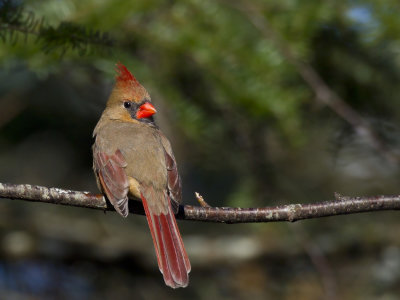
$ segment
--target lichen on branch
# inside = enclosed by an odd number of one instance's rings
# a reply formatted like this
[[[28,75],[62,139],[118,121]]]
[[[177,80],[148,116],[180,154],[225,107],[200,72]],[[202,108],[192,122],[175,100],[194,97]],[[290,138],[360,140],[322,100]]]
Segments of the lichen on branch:
[[[235,224],[236,223],[271,222],[287,221],[292,222],[300,220],[366,212],[390,210],[400,210],[400,195],[392,196],[352,197],[346,197],[335,193],[335,200],[318,203],[308,204],[292,204],[272,207],[250,208],[219,207],[199,206],[181,205],[176,218],[184,220]],[[18,184],[0,183],[0,198],[5,198],[17,200],[22,200],[88,208],[114,211],[112,207],[101,194],[95,194],[88,192],[66,190],[58,188],[51,188],[26,184]],[[130,201],[130,212],[134,214],[144,214],[143,208],[140,202],[136,201]]]

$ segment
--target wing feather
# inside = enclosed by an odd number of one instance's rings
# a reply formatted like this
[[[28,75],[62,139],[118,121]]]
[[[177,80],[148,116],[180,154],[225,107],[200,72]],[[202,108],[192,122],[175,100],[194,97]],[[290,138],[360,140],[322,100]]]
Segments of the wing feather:
[[[125,172],[125,168],[127,164],[120,150],[117,150],[111,155],[99,151],[95,144],[94,149],[94,167],[96,175],[98,176],[101,187],[105,194],[118,213],[126,218],[129,212],[128,205],[129,180]]]
[[[164,148],[165,160],[167,171],[167,188],[171,201],[172,207],[173,205],[174,212],[177,212],[178,207],[182,200],[182,188],[181,179],[178,170],[177,165],[170,143],[166,137],[160,132],[160,136],[163,147]]]

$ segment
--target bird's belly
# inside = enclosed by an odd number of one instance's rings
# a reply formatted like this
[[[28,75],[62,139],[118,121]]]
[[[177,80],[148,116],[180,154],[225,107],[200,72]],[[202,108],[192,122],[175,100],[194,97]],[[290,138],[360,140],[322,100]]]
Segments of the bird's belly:
[[[138,198],[135,200],[141,200],[140,186],[139,182],[135,179],[131,177],[128,177],[129,183],[129,197]]]

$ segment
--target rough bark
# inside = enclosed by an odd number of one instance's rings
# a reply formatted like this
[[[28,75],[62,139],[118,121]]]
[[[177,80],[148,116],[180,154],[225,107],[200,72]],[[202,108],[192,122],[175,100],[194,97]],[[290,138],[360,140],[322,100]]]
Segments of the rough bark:
[[[223,223],[231,223],[273,222],[284,221],[293,222],[299,220],[366,212],[389,210],[400,210],[400,196],[345,197],[336,193],[335,200],[311,204],[292,204],[272,207],[250,208],[216,207],[208,207],[184,205],[180,207],[177,217],[179,219],[197,221]],[[16,184],[0,183],[0,198],[5,198],[41,202],[71,206],[104,210],[114,210],[112,207],[101,194],[95,194],[88,192],[75,191],[56,188],[51,188],[26,184]],[[131,214],[145,214],[141,203],[137,201],[130,201],[129,207]]]

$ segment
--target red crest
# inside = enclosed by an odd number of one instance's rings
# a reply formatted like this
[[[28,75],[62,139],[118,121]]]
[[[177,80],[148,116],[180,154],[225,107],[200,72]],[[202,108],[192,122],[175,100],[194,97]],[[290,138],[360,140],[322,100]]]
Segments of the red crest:
[[[124,84],[130,83],[134,85],[140,85],[138,81],[137,80],[124,65],[119,62],[115,65],[117,66],[116,72],[118,73],[116,79],[118,83],[126,83]]]

